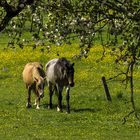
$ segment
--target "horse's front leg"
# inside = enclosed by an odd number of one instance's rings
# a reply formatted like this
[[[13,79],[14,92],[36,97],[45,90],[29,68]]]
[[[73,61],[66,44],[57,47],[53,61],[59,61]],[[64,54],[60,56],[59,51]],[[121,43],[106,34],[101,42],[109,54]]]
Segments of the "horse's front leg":
[[[37,97],[36,100],[36,109],[40,109],[40,97]]]
[[[61,87],[57,86],[58,96],[58,103],[57,110],[58,112],[62,112],[62,93],[63,87]]]
[[[40,109],[40,97],[38,92],[36,91],[35,90],[36,99],[35,100],[35,104],[33,105],[36,105],[36,109]]]
[[[66,112],[69,113],[70,113],[70,107],[69,103],[70,97],[69,93],[70,91],[70,87],[67,87],[66,90]]]
[[[31,87],[29,85],[28,90],[28,94],[26,107],[29,108],[31,107]]]

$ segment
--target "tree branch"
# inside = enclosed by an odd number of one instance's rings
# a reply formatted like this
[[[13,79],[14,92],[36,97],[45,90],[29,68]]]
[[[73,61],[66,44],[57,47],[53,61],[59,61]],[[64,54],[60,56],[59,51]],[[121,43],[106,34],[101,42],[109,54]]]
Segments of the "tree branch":
[[[35,0],[20,0],[18,1],[18,5],[15,7],[9,4],[8,4],[6,0],[2,0],[1,2],[0,0],[0,6],[3,7],[6,13],[5,17],[1,20],[0,25],[0,32],[4,30],[8,24],[11,19],[16,16],[24,9],[26,5],[30,5],[33,4]]]

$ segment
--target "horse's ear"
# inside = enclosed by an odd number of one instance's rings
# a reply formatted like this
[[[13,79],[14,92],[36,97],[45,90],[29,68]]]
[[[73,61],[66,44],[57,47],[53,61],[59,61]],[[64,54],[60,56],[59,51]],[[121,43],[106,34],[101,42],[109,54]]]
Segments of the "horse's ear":
[[[37,67],[37,69],[40,73],[42,69],[39,67]],[[43,67],[42,66],[42,68],[43,68]]]
[[[74,64],[76,63],[72,63],[72,66],[76,65]]]

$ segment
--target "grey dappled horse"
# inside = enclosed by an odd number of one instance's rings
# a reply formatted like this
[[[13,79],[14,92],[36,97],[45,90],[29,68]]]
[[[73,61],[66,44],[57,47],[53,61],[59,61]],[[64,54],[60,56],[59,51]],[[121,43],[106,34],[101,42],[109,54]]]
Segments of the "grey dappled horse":
[[[57,111],[61,111],[62,113],[62,93],[64,86],[66,89],[66,109],[67,113],[70,113],[69,101],[70,97],[69,93],[70,89],[70,87],[73,87],[74,85],[74,63],[71,64],[66,58],[56,58],[54,59],[49,61],[46,65],[46,77],[49,89],[49,94],[50,98],[49,100],[49,104],[48,108],[51,109],[52,107],[52,96],[54,91],[55,91],[58,97],[58,102]]]

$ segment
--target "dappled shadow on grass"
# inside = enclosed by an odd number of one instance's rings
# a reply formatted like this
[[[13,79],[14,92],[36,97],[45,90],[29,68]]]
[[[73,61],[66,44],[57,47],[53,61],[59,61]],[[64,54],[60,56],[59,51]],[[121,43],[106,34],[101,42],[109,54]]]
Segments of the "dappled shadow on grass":
[[[50,104],[44,103],[46,104],[42,104],[39,106],[45,109],[48,109],[48,105]],[[58,105],[54,104],[52,105],[52,109],[54,109],[58,107],[56,106]]]
[[[0,80],[7,79],[8,78],[12,78],[12,75],[8,74],[10,75],[0,75]]]
[[[70,108],[71,111],[79,113],[77,112],[90,112],[95,113],[101,111],[101,109],[100,108],[96,109],[98,108],[80,108],[78,109]],[[48,109],[48,104],[42,104],[41,106],[44,108]],[[52,109],[56,109],[57,108],[57,104],[53,104],[52,107]],[[63,110],[67,109],[66,108],[66,105],[63,105]]]
[[[47,109],[48,109],[48,105],[50,104],[43,104],[39,106]],[[57,108],[57,104],[52,104],[52,109],[56,109]],[[62,106],[63,110],[66,108],[66,105],[64,105]]]
[[[101,111],[101,109],[91,108],[82,108],[78,109],[71,109],[75,112],[90,112],[95,113]]]

